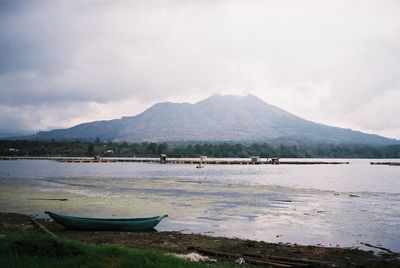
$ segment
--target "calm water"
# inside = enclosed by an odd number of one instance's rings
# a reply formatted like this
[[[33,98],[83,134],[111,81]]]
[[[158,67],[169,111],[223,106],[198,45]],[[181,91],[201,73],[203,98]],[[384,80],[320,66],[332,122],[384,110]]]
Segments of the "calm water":
[[[307,166],[285,165],[243,165],[209,165],[202,169],[196,169],[194,165],[135,163],[73,164],[34,160],[19,160],[17,161],[0,161],[0,211],[36,214],[40,217],[44,217],[43,210],[51,210],[66,214],[88,216],[115,217],[146,216],[167,213],[171,216],[158,226],[157,230],[168,230],[261,240],[272,242],[286,242],[304,244],[320,244],[328,246],[342,246],[369,249],[363,243],[386,247],[394,251],[400,252],[400,166],[372,166],[368,163],[375,160],[349,160],[351,165],[311,165]],[[67,198],[67,201],[32,200],[40,198]]]

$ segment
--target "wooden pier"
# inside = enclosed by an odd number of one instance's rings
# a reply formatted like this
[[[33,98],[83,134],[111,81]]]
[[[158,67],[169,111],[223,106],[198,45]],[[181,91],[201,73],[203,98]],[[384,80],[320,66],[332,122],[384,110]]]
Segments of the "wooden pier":
[[[251,159],[242,159],[210,158],[205,159],[193,158],[169,158],[165,159],[155,158],[144,158],[108,157],[93,158],[91,157],[20,157],[0,156],[0,160],[49,160],[64,163],[119,163],[123,162],[140,163],[151,163],[172,164],[215,165],[321,165],[328,164],[332,165],[345,164],[349,164],[349,162],[337,161],[316,161],[308,160],[310,161],[302,160],[297,161],[289,160],[277,160],[276,158],[270,159],[261,159],[254,161]]]
[[[383,165],[396,166],[400,166],[400,162],[370,162],[371,165]]]

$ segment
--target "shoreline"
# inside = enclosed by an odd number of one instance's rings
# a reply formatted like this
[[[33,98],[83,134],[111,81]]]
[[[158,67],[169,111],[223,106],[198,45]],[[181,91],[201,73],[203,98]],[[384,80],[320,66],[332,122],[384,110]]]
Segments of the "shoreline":
[[[266,258],[273,256],[278,258],[287,259],[304,259],[319,262],[320,267],[348,267],[354,266],[377,267],[400,267],[400,254],[392,252],[381,252],[375,255],[372,251],[365,251],[358,249],[334,247],[311,246],[292,244],[272,243],[234,238],[219,237],[215,237],[197,234],[185,234],[178,232],[169,232],[165,231],[161,232],[154,231],[150,232],[127,232],[105,231],[84,231],[68,230],[52,221],[35,219],[47,229],[61,238],[65,238],[95,244],[111,244],[140,249],[161,251],[162,252],[178,254],[184,254],[195,252],[220,260],[225,260],[234,258],[234,256],[259,256]],[[25,234],[41,232],[32,222],[29,216],[20,214],[0,212],[0,232],[2,237],[17,234]]]

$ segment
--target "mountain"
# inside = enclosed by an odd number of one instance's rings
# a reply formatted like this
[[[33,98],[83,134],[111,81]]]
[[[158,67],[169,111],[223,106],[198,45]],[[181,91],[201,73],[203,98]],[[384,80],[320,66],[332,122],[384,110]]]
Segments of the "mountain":
[[[60,129],[38,133],[28,138],[32,139],[47,140],[53,139],[60,140],[93,140],[97,137],[104,140],[136,142],[151,141],[155,142],[166,141],[252,141],[256,142],[271,141],[323,142],[338,143],[392,144],[400,142],[377,135],[367,134],[349,129],[338,128],[312,122],[301,118],[273,105],[268,104],[254,95],[240,96],[217,94],[194,104],[162,102],[154,105],[139,115],[112,120],[91,122],[82,124],[66,129]]]

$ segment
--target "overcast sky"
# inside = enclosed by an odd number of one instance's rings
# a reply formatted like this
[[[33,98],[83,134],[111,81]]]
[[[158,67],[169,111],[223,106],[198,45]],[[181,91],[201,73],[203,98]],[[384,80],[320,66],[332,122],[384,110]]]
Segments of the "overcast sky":
[[[45,130],[60,127],[68,127],[84,122],[138,114],[154,103],[163,101],[196,102],[215,93],[228,94],[253,94],[272,104],[307,119],[335,126],[346,127],[400,139],[400,1],[375,0],[294,1],[183,1],[8,1],[0,0],[0,131]]]

